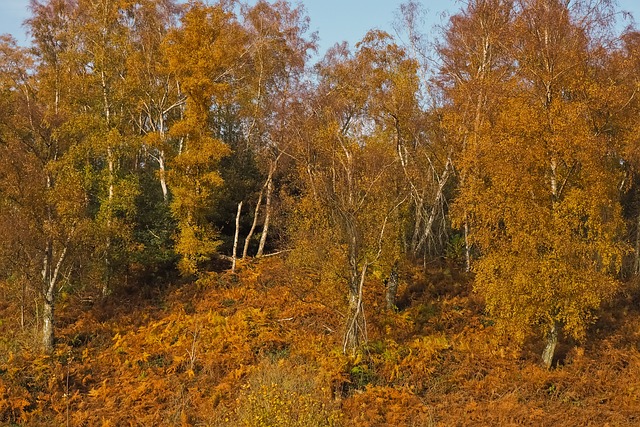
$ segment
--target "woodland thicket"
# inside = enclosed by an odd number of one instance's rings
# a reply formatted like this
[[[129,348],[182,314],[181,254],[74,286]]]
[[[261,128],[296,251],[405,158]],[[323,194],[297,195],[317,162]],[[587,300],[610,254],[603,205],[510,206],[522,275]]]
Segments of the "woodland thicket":
[[[640,422],[640,100],[640,33],[631,26],[620,32],[624,14],[609,0],[468,0],[431,34],[421,25],[425,13],[415,0],[401,5],[395,18],[396,34],[371,29],[354,47],[339,43],[317,60],[317,39],[303,6],[284,1],[32,0],[26,26],[32,45],[22,48],[9,36],[0,36],[0,422],[9,425],[385,426],[390,425],[635,425]]]

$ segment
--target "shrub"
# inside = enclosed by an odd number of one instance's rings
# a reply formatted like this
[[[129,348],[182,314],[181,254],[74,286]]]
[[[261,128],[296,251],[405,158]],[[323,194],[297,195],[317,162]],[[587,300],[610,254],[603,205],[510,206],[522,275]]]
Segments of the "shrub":
[[[237,401],[236,409],[230,418],[225,420],[229,425],[251,427],[332,427],[341,425],[339,413],[330,400],[328,387],[322,387],[311,374],[304,371],[302,367],[295,368],[286,365],[284,361],[262,363],[256,372],[250,375]]]

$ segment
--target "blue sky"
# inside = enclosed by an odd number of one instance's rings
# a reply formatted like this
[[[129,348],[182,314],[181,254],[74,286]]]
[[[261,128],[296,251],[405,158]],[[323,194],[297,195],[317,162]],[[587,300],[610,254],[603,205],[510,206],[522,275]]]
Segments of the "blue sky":
[[[367,31],[373,28],[381,28],[391,32],[391,24],[396,12],[403,0],[307,0],[301,2],[306,8],[311,20],[310,31],[317,31],[320,37],[320,49],[322,53],[329,47],[338,42],[346,40],[353,45],[363,37]],[[28,8],[29,0],[0,0],[0,33],[10,33],[22,44],[26,43],[25,31],[21,24],[28,15]],[[424,4],[432,12],[429,17],[434,17],[436,13],[456,6],[455,1],[435,1],[425,0]]]
[[[302,0],[311,18],[311,31],[318,31],[320,38],[320,56],[329,47],[336,43],[345,40],[352,45],[359,41],[369,29],[378,28],[392,32],[391,26],[396,12],[403,0]],[[29,0],[0,0],[0,33],[11,33],[22,44],[26,43],[25,31],[21,24],[28,15],[28,8]],[[422,4],[429,11],[424,29],[426,33],[435,24],[441,23],[442,13],[454,13],[461,7],[462,2],[455,0],[422,0]],[[618,0],[620,8],[629,11],[636,17],[640,17],[640,0]]]

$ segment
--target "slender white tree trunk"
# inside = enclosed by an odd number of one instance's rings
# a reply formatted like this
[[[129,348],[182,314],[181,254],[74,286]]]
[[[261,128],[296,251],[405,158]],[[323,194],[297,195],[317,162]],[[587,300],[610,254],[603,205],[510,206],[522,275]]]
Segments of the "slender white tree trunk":
[[[559,325],[554,321],[546,337],[546,345],[542,354],[542,359],[544,366],[548,369],[551,367],[553,360],[558,339]],[[557,170],[557,163],[554,157],[550,161],[550,169],[551,171],[550,182],[553,210],[558,199],[559,194],[557,178],[556,174]]]
[[[53,350],[54,346],[54,341],[55,337],[54,332],[54,308],[55,302],[53,293],[48,292],[44,297],[43,314],[43,329],[42,344],[45,351],[49,352]]]
[[[364,313],[363,298],[363,288],[368,264],[365,263],[360,274],[359,281],[357,275],[353,277],[349,287],[349,303],[346,329],[343,344],[343,354],[354,354],[360,344],[367,341],[366,322]]]
[[[415,206],[415,216],[414,227],[411,240],[410,247],[411,253],[415,256],[417,256],[418,248],[418,243],[420,239],[420,233],[424,216],[424,197],[420,197],[417,195],[413,195]]]
[[[250,241],[255,231],[257,225],[259,210],[261,206],[264,190],[264,185],[260,192],[254,212],[253,222],[250,230],[246,237],[244,244],[242,257],[243,259],[247,257],[248,248],[249,248]]]
[[[557,164],[556,160],[553,157],[550,162],[551,175],[550,180],[551,189],[553,200],[554,204],[555,203],[558,196],[558,185],[556,176]]]
[[[49,240],[46,246],[42,272],[43,286],[43,318],[42,341],[44,350],[48,352],[53,350],[55,337],[54,332],[54,311],[55,305],[57,280],[59,276],[61,267],[65,259],[67,251],[67,244],[61,251],[55,266],[53,266],[53,243]]]
[[[44,350],[48,352],[52,350],[54,345],[54,333],[53,329],[54,313],[54,296],[52,291],[51,282],[52,247],[53,245],[50,239],[46,245],[44,258],[43,259],[43,268],[42,272],[43,296],[44,301],[43,310],[43,318],[42,343]]]
[[[464,230],[465,252],[465,272],[470,272],[471,270],[471,254],[469,236],[469,226],[467,221],[465,221],[464,226]]]
[[[271,203],[273,187],[273,181],[272,177],[273,173],[271,171],[267,183],[266,191],[265,212],[265,216],[263,228],[256,257],[258,258],[262,256],[264,249],[269,229],[271,213]]]
[[[110,291],[111,261],[110,257],[111,241],[111,225],[112,209],[114,196],[115,174],[115,157],[112,146],[107,144],[107,164],[109,173],[108,178],[107,235],[106,239],[105,262],[106,277],[104,279],[102,290],[102,295],[107,296]],[[109,96],[109,86],[107,81],[107,77],[103,69],[101,72],[101,80],[104,114],[107,130],[111,130],[111,106]]]
[[[103,282],[102,291],[103,298],[104,297],[108,296],[110,291],[111,269],[111,252],[110,254],[112,239],[111,241],[112,209],[114,196],[115,174],[115,161],[112,147],[107,147],[107,158],[109,175],[108,178],[107,220],[106,226],[107,230],[105,254],[105,277]],[[108,115],[108,109],[107,111],[107,117]]]
[[[235,230],[233,250],[232,259],[232,272],[235,272],[236,268],[236,260],[237,248],[239,233],[239,225],[242,206],[243,202],[241,201],[238,205],[236,218],[235,225]]]
[[[107,147],[107,158],[109,175],[108,180],[108,201],[111,205],[114,197],[114,186],[115,178],[114,174],[115,170],[115,161],[112,147]]]
[[[165,159],[164,151],[160,149],[158,154],[159,174],[159,178],[163,196],[163,200],[166,204],[168,201],[168,188],[166,180]]]
[[[451,159],[448,159],[445,169],[442,175],[439,179],[438,188],[429,217],[424,227],[424,231],[417,245],[415,254],[420,250],[420,249],[427,241],[432,234],[432,228],[438,212],[439,210],[439,201],[444,195],[444,189],[448,181],[452,166]]]

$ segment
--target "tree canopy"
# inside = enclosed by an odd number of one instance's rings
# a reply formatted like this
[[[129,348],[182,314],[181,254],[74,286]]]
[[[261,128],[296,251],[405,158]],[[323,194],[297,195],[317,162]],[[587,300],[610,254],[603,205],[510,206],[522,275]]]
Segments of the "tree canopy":
[[[271,2],[140,0],[32,0],[26,25],[32,38],[31,48],[22,48],[6,35],[0,41],[0,223],[0,280],[21,282],[39,296],[35,316],[43,318],[42,341],[47,351],[54,349],[54,310],[61,292],[97,292],[106,299],[124,283],[171,277],[203,281],[227,265],[240,247],[243,259],[283,253],[294,274],[311,277],[318,289],[335,296],[344,315],[343,351],[356,353],[368,339],[363,295],[375,286],[386,289],[388,310],[396,310],[398,265],[426,266],[429,260],[445,258],[472,273],[474,288],[501,329],[520,343],[533,336],[545,341],[544,363],[550,366],[559,333],[584,340],[600,306],[614,297],[622,279],[640,270],[640,207],[637,140],[638,32],[615,33],[611,18],[617,13],[609,2],[542,0],[471,0],[449,18],[433,41],[433,62],[425,61],[425,35],[419,33],[420,9],[413,1],[402,6],[399,18],[409,40],[372,29],[354,47],[339,43],[315,64],[311,64],[317,41],[304,7],[282,0]]]

